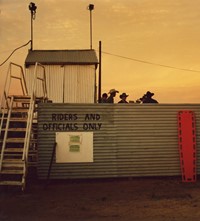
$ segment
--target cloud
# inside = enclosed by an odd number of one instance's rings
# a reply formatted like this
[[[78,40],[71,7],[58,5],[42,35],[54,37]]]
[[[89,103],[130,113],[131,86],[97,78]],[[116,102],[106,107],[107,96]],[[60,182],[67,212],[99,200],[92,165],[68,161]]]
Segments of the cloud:
[[[98,50],[98,41],[102,41],[103,50],[111,53],[157,63],[185,68],[195,67],[195,69],[200,69],[199,60],[200,54],[199,47],[200,5],[199,1],[193,0],[168,0],[170,1],[156,0],[92,0],[95,7],[93,14],[93,47]],[[36,18],[33,23],[34,27],[34,49],[82,49],[89,48],[90,44],[89,19],[88,0],[34,0],[35,4],[37,5]],[[122,90],[128,89],[130,94],[140,94],[148,88],[158,89],[159,100],[166,100],[165,92],[166,88],[174,88],[177,84],[177,90],[183,90],[183,84],[187,91],[192,94],[192,84],[196,87],[200,81],[200,75],[189,73],[183,75],[181,71],[174,71],[167,69],[125,60],[110,56],[103,55],[103,66],[102,70],[103,82],[103,86],[102,90],[108,90],[114,87],[118,87]],[[11,51],[30,40],[30,13],[28,6],[30,2],[26,0],[1,0],[0,11],[0,33],[1,37],[0,52],[0,61],[3,61]],[[27,46],[13,55],[11,60],[23,65],[29,46]],[[174,91],[170,90],[169,91],[174,100]]]

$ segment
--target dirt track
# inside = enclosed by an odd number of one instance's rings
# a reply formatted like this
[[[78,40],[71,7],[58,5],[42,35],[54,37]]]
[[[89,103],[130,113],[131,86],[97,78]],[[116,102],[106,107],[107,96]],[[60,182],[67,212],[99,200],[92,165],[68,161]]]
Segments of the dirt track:
[[[47,188],[44,188],[44,183],[39,182],[29,183],[26,192],[22,193],[17,189],[14,190],[9,188],[0,187],[0,221],[20,221],[24,220],[35,221],[58,221],[62,220],[69,221],[111,221],[109,220],[119,221],[200,221],[200,182],[194,183],[182,183],[179,177],[174,178],[144,178],[122,179],[86,180],[79,180],[60,182],[50,182]]]

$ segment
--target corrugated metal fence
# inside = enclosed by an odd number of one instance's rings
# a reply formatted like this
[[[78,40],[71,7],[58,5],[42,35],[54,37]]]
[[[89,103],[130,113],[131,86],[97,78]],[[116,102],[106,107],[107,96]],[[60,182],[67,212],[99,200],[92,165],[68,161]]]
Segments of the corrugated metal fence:
[[[54,160],[51,172],[51,179],[87,178],[116,177],[156,176],[172,176],[181,174],[179,158],[177,127],[177,113],[181,110],[190,110],[195,112],[196,120],[197,154],[197,171],[200,172],[200,155],[199,151],[200,139],[200,104],[58,104],[48,103],[39,105],[39,114],[38,118],[39,122],[38,153],[38,174],[40,179],[46,179],[55,140],[55,133],[61,131],[75,131],[94,132],[93,142],[94,162],[90,163],[55,163],[55,158]],[[72,119],[60,122],[52,122],[52,114],[63,114],[76,115],[76,120]],[[98,119],[94,120],[85,120],[86,114],[99,115]],[[65,124],[65,127],[57,127],[57,123]]]

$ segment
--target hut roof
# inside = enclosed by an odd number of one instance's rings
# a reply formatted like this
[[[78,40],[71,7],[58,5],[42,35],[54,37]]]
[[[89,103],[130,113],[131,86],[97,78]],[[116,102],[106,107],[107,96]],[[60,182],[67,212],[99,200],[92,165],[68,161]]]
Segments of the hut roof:
[[[29,65],[33,65],[37,62],[38,62],[44,65],[91,65],[95,65],[97,68],[98,61],[95,50],[29,50],[28,54],[25,61],[25,66],[28,67]]]

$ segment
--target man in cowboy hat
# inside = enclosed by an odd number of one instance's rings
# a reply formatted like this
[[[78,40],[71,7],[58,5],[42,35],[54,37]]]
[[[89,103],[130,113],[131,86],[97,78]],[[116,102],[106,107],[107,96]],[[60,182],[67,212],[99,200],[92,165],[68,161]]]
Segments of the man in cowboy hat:
[[[148,90],[146,94],[145,95],[145,99],[144,97],[143,103],[157,103],[159,102],[151,97],[154,96],[154,93],[152,93],[149,91]]]
[[[107,103],[114,103],[114,97],[117,95],[115,94],[120,92],[114,89],[111,89],[109,92],[110,95],[109,96],[107,99]]]
[[[126,98],[130,95],[125,94],[127,93],[123,93],[120,95],[120,99],[122,99],[117,103],[128,103],[126,100]]]

